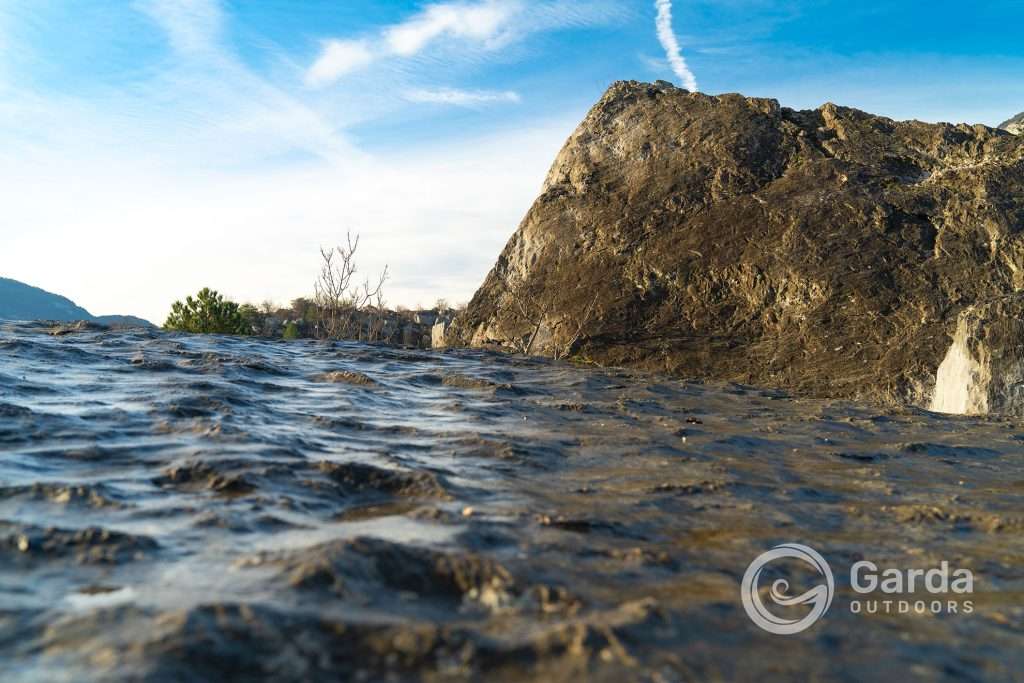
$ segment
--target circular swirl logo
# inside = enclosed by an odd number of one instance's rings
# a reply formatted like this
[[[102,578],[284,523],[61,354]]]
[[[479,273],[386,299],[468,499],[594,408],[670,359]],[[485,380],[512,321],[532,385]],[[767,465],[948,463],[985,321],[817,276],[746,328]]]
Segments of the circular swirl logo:
[[[746,570],[741,585],[741,596],[743,605],[748,615],[755,624],[767,632],[779,635],[790,635],[802,632],[818,621],[828,610],[834,595],[835,583],[831,569],[825,559],[814,549],[800,544],[789,543],[779,545],[757,557]],[[771,562],[786,558],[799,560],[811,565],[825,580],[825,584],[817,586],[799,595],[788,596],[789,584],[784,578],[774,581],[769,592],[770,598],[775,604],[785,607],[809,605],[812,609],[800,619],[789,619],[777,616],[769,611],[763,601],[758,588],[763,569]]]

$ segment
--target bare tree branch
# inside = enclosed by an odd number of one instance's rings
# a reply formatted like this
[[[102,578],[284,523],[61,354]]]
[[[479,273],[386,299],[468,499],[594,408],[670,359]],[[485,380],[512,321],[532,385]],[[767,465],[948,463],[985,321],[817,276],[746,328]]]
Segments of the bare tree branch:
[[[554,353],[554,359],[557,360],[569,354],[581,336],[585,327],[589,324],[591,318],[599,296],[595,295],[579,320],[575,333],[560,349],[556,346]]]
[[[318,337],[326,339],[364,339],[363,318],[369,317],[365,335],[367,340],[375,339],[377,334],[373,329],[376,320],[382,318],[384,285],[388,277],[388,267],[385,267],[376,285],[372,288],[368,279],[361,285],[352,284],[358,268],[355,259],[360,239],[359,234],[353,238],[351,232],[346,232],[346,244],[331,249],[321,248],[321,270],[315,285],[314,305],[316,310]],[[377,311],[371,314],[366,309],[376,299]]]
[[[514,350],[524,355],[530,355],[533,351],[542,328],[551,316],[551,305],[541,303],[541,297],[531,291],[523,281],[515,285],[505,284],[512,301],[514,315],[528,328],[527,336],[511,340]],[[596,294],[579,317],[575,317],[563,315],[555,325],[559,328],[568,328],[572,335],[564,342],[560,344],[554,334],[551,343],[551,352],[554,359],[558,360],[568,355],[583,336],[593,316],[598,298]]]

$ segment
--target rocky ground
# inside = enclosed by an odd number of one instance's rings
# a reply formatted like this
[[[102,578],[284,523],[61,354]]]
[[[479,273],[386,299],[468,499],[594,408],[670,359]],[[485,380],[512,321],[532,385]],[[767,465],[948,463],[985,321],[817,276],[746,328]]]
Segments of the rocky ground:
[[[81,330],[53,337],[44,326],[2,325],[0,333],[0,652],[4,681],[213,680],[502,681],[1017,680],[1024,661],[1020,646],[1024,621],[1024,425],[1012,419],[949,417],[914,409],[881,410],[854,403],[805,399],[729,383],[698,383],[466,350],[440,354],[375,346]],[[772,636],[751,623],[740,602],[740,580],[755,556],[784,541],[804,543],[822,552],[836,576],[836,597],[823,620],[797,636]],[[936,568],[942,561],[974,571],[973,614],[852,614],[849,566],[865,557],[883,567]],[[779,568],[797,594],[818,578],[797,566]]]

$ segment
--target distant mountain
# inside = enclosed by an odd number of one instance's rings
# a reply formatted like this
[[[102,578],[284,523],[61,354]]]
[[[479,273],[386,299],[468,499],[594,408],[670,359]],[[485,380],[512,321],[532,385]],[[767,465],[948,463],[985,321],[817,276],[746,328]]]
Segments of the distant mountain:
[[[1024,111],[1014,117],[1002,123],[999,127],[1015,134],[1020,135],[1024,134]]]
[[[134,327],[154,327],[154,324],[144,319],[135,316],[127,315],[105,315],[103,316],[95,316],[91,318],[92,321],[109,326]]]
[[[149,322],[138,317],[113,315],[109,316],[94,316],[86,310],[67,298],[15,280],[0,277],[0,319],[19,320],[91,321],[109,325],[134,326],[154,326]]]

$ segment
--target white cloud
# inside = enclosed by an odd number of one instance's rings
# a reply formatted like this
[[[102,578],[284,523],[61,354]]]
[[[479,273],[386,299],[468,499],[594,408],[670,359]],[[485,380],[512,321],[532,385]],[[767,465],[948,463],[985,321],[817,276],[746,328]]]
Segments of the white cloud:
[[[336,162],[319,160],[282,167],[248,169],[243,173],[149,163],[154,149],[112,145],[99,149],[81,142],[0,158],[0,174],[5,186],[4,222],[11,227],[0,236],[0,274],[65,294],[97,314],[129,313],[162,323],[172,301],[208,285],[238,300],[258,302],[268,298],[282,303],[311,293],[320,245],[335,244],[349,228],[362,235],[359,265],[363,273],[379,272],[387,263],[393,275],[386,292],[390,305],[430,304],[439,297],[461,302],[471,298],[540,189],[547,168],[582,113],[567,116],[457,142],[439,141],[436,147]],[[86,135],[102,130],[107,121],[87,121],[76,116],[62,123]]]
[[[313,87],[327,85],[336,81],[344,75],[362,68],[373,62],[374,56],[366,41],[360,40],[329,40],[324,42],[320,56],[307,71],[305,77],[306,84]]]
[[[195,163],[221,168],[239,167],[298,152],[325,159],[351,159],[359,153],[319,112],[292,93],[251,70],[227,47],[224,32],[226,20],[220,0],[144,0],[135,6],[162,28],[178,59],[167,60],[153,77],[120,94],[114,110],[128,117],[120,136],[138,135],[137,144],[168,145],[164,158],[178,158],[180,163]]]
[[[502,35],[508,31],[510,20],[524,9],[521,3],[508,0],[489,0],[475,5],[464,3],[447,3],[428,6],[422,13],[403,23],[385,30],[384,40],[392,54],[405,57],[415,55],[436,39],[444,35],[484,43],[500,44]]]
[[[8,40],[4,32],[4,28],[2,10],[0,10],[0,94],[7,87],[8,73],[8,66],[9,54]]]
[[[172,301],[207,285],[239,300],[288,299],[309,294],[317,266],[317,246],[337,242],[348,227],[363,234],[361,268],[369,274],[389,263],[393,276],[387,293],[391,304],[428,304],[439,297],[466,301],[478,286],[539,190],[546,169],[583,111],[573,111],[558,120],[522,123],[484,138],[438,139],[429,147],[405,145],[374,155],[358,148],[334,125],[340,114],[298,84],[301,69],[281,60],[268,76],[256,72],[233,52],[219,4],[165,0],[136,6],[160,28],[174,51],[140,67],[140,77],[124,87],[109,86],[98,95],[19,88],[0,100],[0,182],[4,189],[3,227],[0,231],[0,273],[70,296],[95,313],[130,313],[161,323]],[[422,99],[465,106],[512,99],[516,93],[435,89],[415,93]],[[400,82],[386,94],[396,102],[403,101],[409,84]],[[15,45],[31,53],[32,44]]]
[[[220,3],[216,0],[140,0],[136,6],[164,27],[173,48],[181,54],[195,55],[215,53],[218,49],[224,19]]]
[[[682,80],[684,87],[692,92],[699,89],[695,75],[691,71],[682,55],[680,47],[672,26],[672,0],[656,0],[655,5],[657,12],[656,25],[658,38],[666,53],[666,57],[675,75]]]
[[[444,104],[469,107],[497,103],[519,103],[522,99],[516,91],[470,91],[448,88],[432,90],[424,89],[416,89],[405,92],[405,97],[409,102]]]
[[[371,36],[355,41],[325,41],[320,53],[306,74],[305,82],[322,87],[333,83],[342,76],[384,58],[410,59],[433,47],[454,46],[474,54],[491,53],[535,33],[573,27],[577,28],[603,23],[624,16],[623,6],[613,0],[478,0],[436,3],[427,6],[419,13],[400,23],[383,28]],[[358,59],[337,60],[348,68],[334,70],[326,67],[333,45],[340,43],[361,45],[365,53],[358,53]]]
[[[464,41],[478,47],[493,49],[509,41],[514,33],[513,19],[524,10],[521,0],[484,0],[476,3],[450,2],[430,5],[406,21],[383,29],[373,39],[324,41],[319,55],[305,75],[307,85],[320,87],[332,84],[346,74],[368,66],[379,57],[411,58],[442,38]]]

